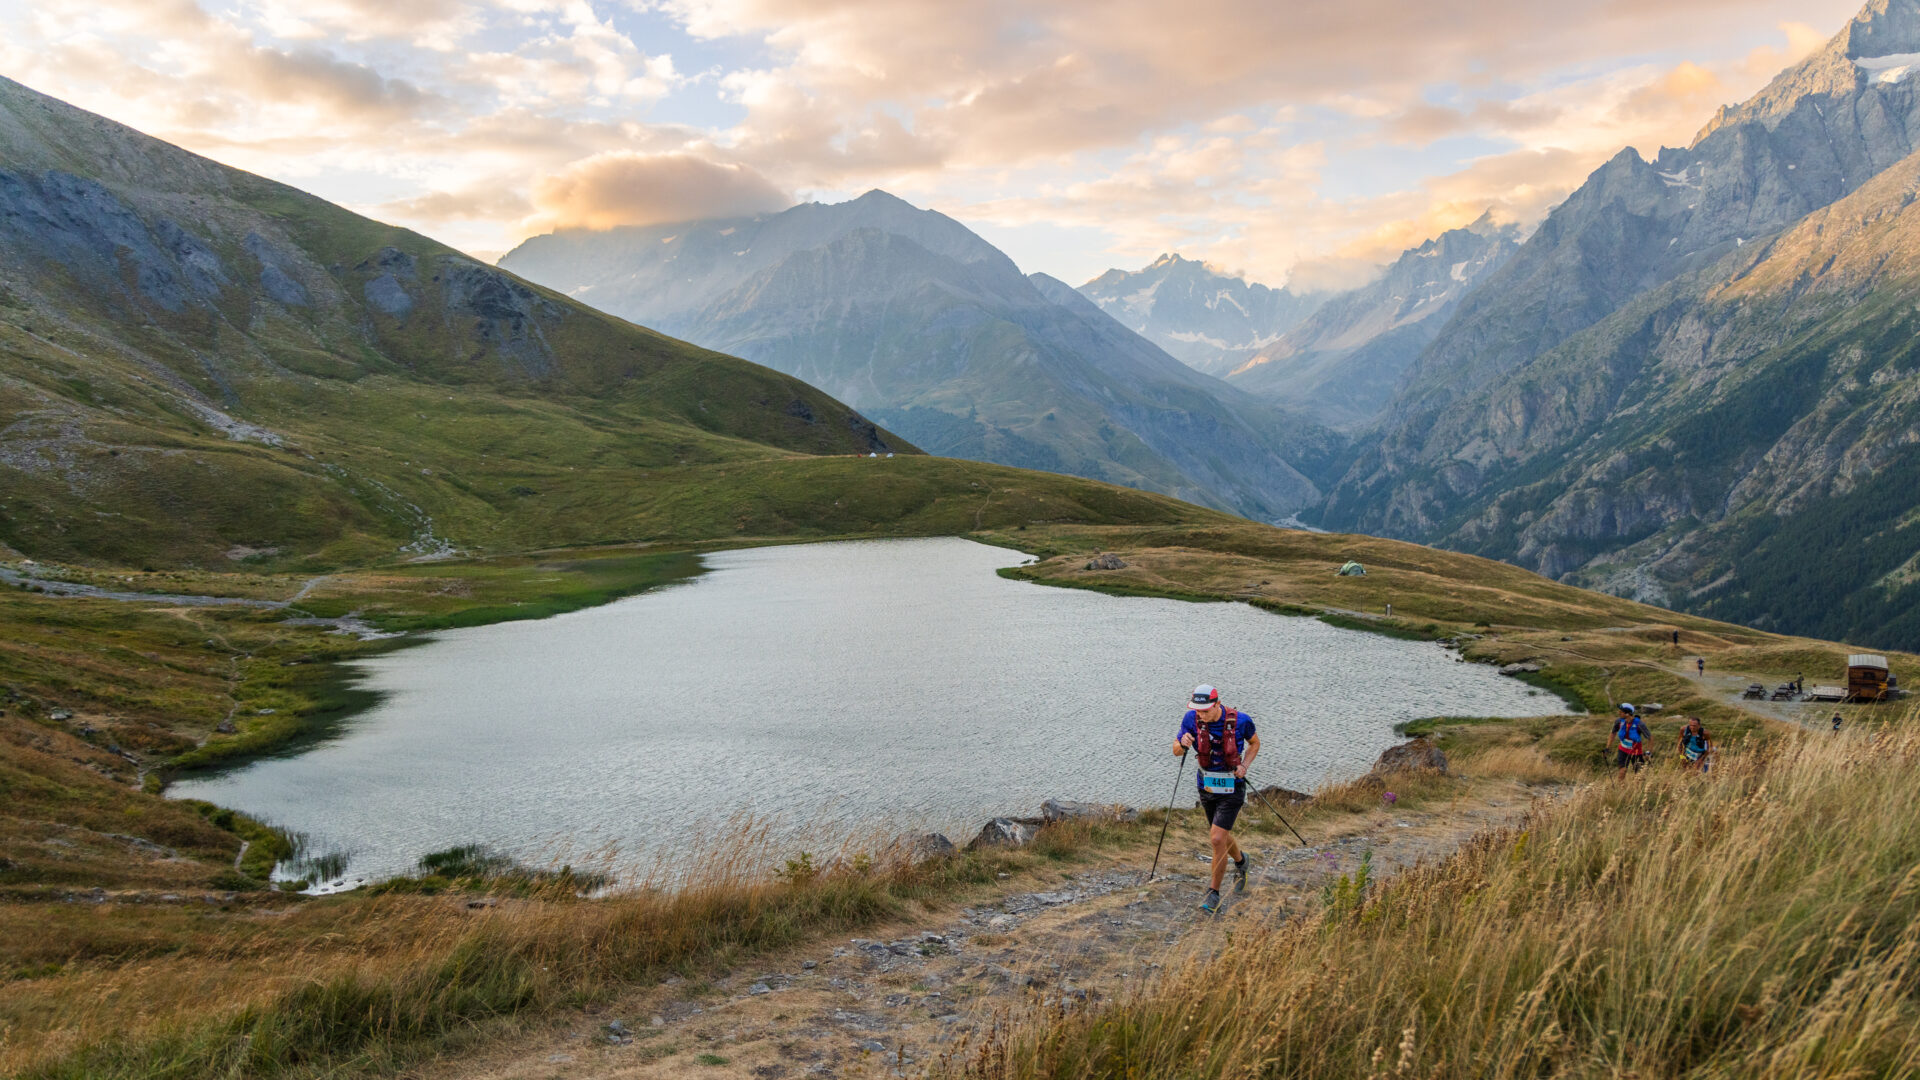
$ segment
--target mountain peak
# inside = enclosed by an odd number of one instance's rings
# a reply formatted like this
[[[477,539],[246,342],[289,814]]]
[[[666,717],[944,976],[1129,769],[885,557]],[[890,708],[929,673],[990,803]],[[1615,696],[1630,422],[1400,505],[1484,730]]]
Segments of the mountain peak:
[[[906,201],[882,189],[876,188],[869,190],[850,202],[854,205],[873,206],[894,206],[905,207],[909,209],[919,209]]]
[[[1898,84],[1920,69],[1920,0],[1869,0],[1865,7],[1822,47],[1776,76],[1765,88],[1739,106],[1722,106],[1691,143],[1695,147],[1718,130],[1739,123],[1760,122],[1772,130],[1807,97],[1850,95],[1870,85]]]

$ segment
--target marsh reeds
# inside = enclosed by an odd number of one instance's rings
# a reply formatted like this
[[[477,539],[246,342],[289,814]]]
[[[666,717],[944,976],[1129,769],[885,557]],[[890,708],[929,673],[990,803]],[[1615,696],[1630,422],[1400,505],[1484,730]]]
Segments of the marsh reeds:
[[[1304,919],[1270,918],[1124,999],[1080,1011],[1037,1014],[999,1030],[962,1068],[974,1077],[1556,1077],[1560,1076],[1821,1077],[1912,1076],[1920,1066],[1920,823],[1912,798],[1920,773],[1920,737],[1908,724],[1873,732],[1806,732],[1726,756],[1708,776],[1667,765],[1623,779],[1598,780],[1560,801],[1538,803],[1521,826],[1481,835],[1455,856]]]

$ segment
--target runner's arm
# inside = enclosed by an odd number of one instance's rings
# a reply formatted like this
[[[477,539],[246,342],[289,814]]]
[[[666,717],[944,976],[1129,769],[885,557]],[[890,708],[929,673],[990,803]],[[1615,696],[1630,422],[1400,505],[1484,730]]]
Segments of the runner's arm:
[[[1258,734],[1254,733],[1249,736],[1246,750],[1242,755],[1242,763],[1240,768],[1237,772],[1237,776],[1245,778],[1249,769],[1258,755],[1260,748],[1260,740]]]

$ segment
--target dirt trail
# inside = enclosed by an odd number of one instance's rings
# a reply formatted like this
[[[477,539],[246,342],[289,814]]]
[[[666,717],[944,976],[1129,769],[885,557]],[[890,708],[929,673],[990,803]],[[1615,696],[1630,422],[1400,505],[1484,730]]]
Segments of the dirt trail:
[[[706,982],[670,978],[589,1015],[577,1015],[501,1046],[445,1061],[419,1074],[431,1080],[547,1080],[551,1078],[719,1077],[779,1078],[913,1076],[1010,1011],[1039,1004],[1092,1002],[1124,993],[1195,951],[1211,949],[1232,932],[1310,912],[1320,889],[1337,874],[1353,872],[1368,851],[1378,877],[1445,856],[1476,831],[1514,822],[1543,791],[1508,782],[1485,782],[1452,803],[1411,811],[1375,812],[1304,832],[1315,847],[1303,849],[1264,835],[1242,837],[1253,860],[1253,888],[1210,918],[1197,910],[1207,868],[1204,831],[1185,819],[1168,838],[1159,879],[1143,886],[1153,844],[1105,852],[1047,874],[1023,875],[967,906],[876,929],[871,937],[825,943],[755,960]]]
[[[1669,667],[1672,671],[1702,686],[1705,693],[1717,697],[1738,708],[1790,724],[1821,728],[1836,710],[1834,702],[1750,700],[1743,696],[1749,685],[1759,683],[1770,693],[1781,680],[1732,672],[1717,671],[1710,665],[1702,675],[1691,658]]]

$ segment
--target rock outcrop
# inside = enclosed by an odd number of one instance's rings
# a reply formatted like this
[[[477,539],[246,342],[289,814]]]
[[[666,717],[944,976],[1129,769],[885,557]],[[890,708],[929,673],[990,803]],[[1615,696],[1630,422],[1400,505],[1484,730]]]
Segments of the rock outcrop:
[[[1396,772],[1419,771],[1430,771],[1444,774],[1448,772],[1449,763],[1447,757],[1431,740],[1424,737],[1417,737],[1405,743],[1389,748],[1381,753],[1372,770],[1373,775],[1380,776]]]
[[[995,847],[1021,847],[1031,842],[1039,829],[1048,824],[1078,821],[1132,821],[1138,819],[1138,810],[1120,804],[1101,804],[1052,798],[1042,802],[1039,817],[997,817],[987,822],[976,837],[967,845],[967,851]]]
[[[1115,804],[1100,804],[1054,799],[1049,799],[1041,804],[1041,817],[1044,823],[1090,820],[1132,821],[1138,818],[1138,812],[1132,808]]]
[[[956,846],[942,833],[928,833],[913,838],[907,845],[911,861],[918,862],[948,857],[956,853]]]
[[[1021,847],[1031,842],[1037,830],[1044,822],[1040,819],[998,817],[990,820],[982,828],[974,840],[969,843],[968,851],[994,847]]]
[[[1275,785],[1260,789],[1258,793],[1260,797],[1279,805],[1287,806],[1303,804],[1312,801],[1312,794]]]

